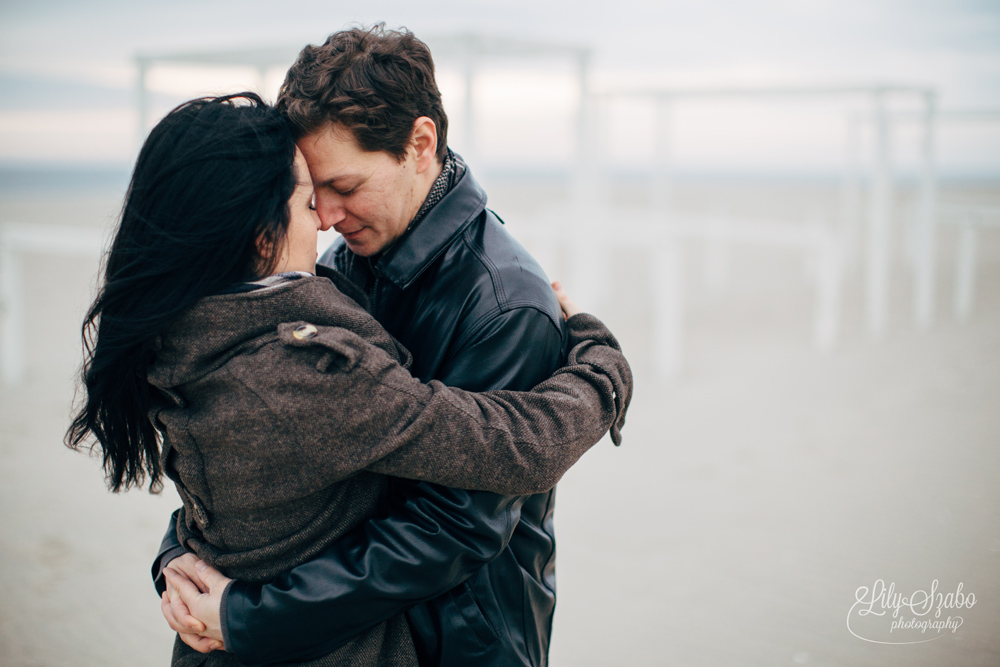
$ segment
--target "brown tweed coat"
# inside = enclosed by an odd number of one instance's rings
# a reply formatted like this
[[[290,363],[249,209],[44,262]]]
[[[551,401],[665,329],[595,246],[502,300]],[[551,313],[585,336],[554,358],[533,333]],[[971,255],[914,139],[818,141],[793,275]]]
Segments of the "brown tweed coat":
[[[199,302],[162,337],[148,379],[165,398],[149,415],[163,436],[162,459],[167,475],[175,482],[184,505],[177,529],[181,542],[231,577],[260,582],[312,557],[353,526],[379,513],[387,474],[514,496],[546,491],[610,428],[616,445],[632,391],[631,372],[613,336],[596,318],[580,314],[567,322],[572,346],[567,366],[530,392],[497,391],[474,394],[432,383],[422,384],[404,369],[410,356],[368,313],[325,278],[309,277],[257,291],[208,297]],[[416,665],[405,617],[399,615],[362,634],[327,657],[308,665]],[[203,657],[181,644],[175,648],[175,664],[238,664],[231,655],[218,651]]]

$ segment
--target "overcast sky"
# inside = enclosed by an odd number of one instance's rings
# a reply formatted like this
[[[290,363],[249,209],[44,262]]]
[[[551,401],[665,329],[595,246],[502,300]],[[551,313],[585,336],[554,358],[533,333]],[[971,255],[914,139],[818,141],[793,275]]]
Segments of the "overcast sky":
[[[207,50],[322,41],[326,34],[351,22],[385,21],[391,26],[406,25],[420,36],[470,31],[591,46],[597,80],[650,79],[687,86],[730,84],[890,82],[936,86],[942,93],[942,107],[1000,108],[1000,3],[995,1],[801,0],[720,1],[660,0],[577,1],[509,0],[483,2],[375,0],[353,3],[208,0],[151,3],[121,0],[74,1],[40,0],[30,2],[3,0],[0,6],[0,160],[25,159],[33,149],[39,159],[124,159],[134,151],[133,136],[111,135],[133,115],[134,54],[184,50]],[[59,146],[38,141],[47,126],[94,122],[99,140]]]

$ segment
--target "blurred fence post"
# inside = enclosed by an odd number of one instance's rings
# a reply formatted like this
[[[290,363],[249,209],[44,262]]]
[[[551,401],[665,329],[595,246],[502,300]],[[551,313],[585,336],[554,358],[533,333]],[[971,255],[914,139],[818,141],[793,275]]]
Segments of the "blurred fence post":
[[[918,328],[928,328],[933,320],[936,237],[937,218],[936,213],[937,187],[935,154],[936,95],[932,92],[927,92],[924,101],[924,132],[922,146],[922,156],[919,206],[916,222],[915,236],[914,317]]]
[[[709,294],[714,297],[720,296],[725,290],[729,281],[730,247],[730,241],[727,237],[726,230],[728,226],[728,210],[724,207],[719,207],[712,212],[707,219],[706,226],[704,269],[704,281]]]
[[[684,327],[683,275],[679,245],[680,241],[676,234],[668,233],[659,236],[655,243],[655,249],[651,252],[652,264],[653,314],[653,347],[654,365],[658,376],[662,379],[673,381],[679,378],[683,369]]]
[[[941,205],[941,224],[958,227],[958,239],[954,283],[953,304],[955,316],[961,321],[967,321],[971,315],[975,296],[975,283],[978,258],[979,233],[983,230],[1000,230],[1000,206],[973,204],[950,204],[946,202]]]
[[[98,230],[75,227],[47,225],[32,225],[20,223],[5,223],[0,226],[0,305],[3,322],[0,331],[4,335],[0,344],[0,374],[5,384],[14,385],[23,379],[26,366],[25,362],[24,331],[27,325],[25,318],[23,281],[20,253],[29,252],[49,255],[53,254],[98,257],[103,252],[103,234]]]
[[[0,316],[2,316],[2,353],[0,357],[3,383],[9,386],[16,384],[23,377],[24,371],[23,337],[24,309],[21,276],[20,258],[14,245],[6,236],[4,228],[0,228]]]
[[[843,253],[842,257],[845,267],[853,267],[856,263],[862,224],[861,206],[862,190],[861,167],[861,142],[862,120],[851,113],[847,120],[846,155],[844,178],[842,187],[841,202],[840,234]]]
[[[608,232],[610,208],[607,204],[607,178],[602,178],[601,169],[606,167],[603,157],[603,136],[600,115],[600,99],[590,90],[589,77],[590,51],[579,51],[577,58],[580,93],[577,121],[576,147],[570,210],[575,211],[574,217],[563,219],[563,224],[572,226],[561,228],[567,237],[575,239],[572,245],[572,288],[579,291],[581,301],[597,311],[608,292],[610,277],[609,264],[611,260],[610,249],[602,239]]]
[[[268,100],[270,91],[267,90],[267,77],[269,69],[266,65],[260,65],[256,68],[256,72],[258,80],[258,93],[263,99]]]
[[[816,227],[816,299],[814,329],[814,342],[818,349],[825,352],[831,350],[836,346],[839,336],[841,304],[843,252],[843,247],[840,235],[826,226]]]
[[[571,282],[567,283],[579,302],[585,304],[587,309],[595,312],[601,310],[601,306],[608,291],[610,252],[611,248],[601,240],[595,225],[585,219],[580,219],[572,223],[575,227],[571,235],[574,239],[570,246],[571,256]]]
[[[960,321],[967,321],[971,315],[974,295],[978,237],[975,215],[971,210],[966,213],[961,222],[956,267],[954,304],[955,314]]]
[[[589,66],[589,52],[581,52],[577,60],[580,94],[576,119],[576,144],[574,154],[575,163],[572,170],[574,180],[571,192],[575,205],[585,213],[589,209],[592,216],[600,198],[597,193],[598,181],[596,172],[598,167],[601,136],[601,130],[598,118],[597,98],[590,89],[588,78]]]
[[[874,94],[875,159],[873,167],[867,235],[866,282],[866,306],[869,331],[876,338],[881,338],[886,334],[888,314],[888,298],[891,254],[890,239],[890,230],[892,210],[891,199],[890,133],[886,92],[878,89]]]
[[[671,104],[670,97],[663,95],[654,98],[655,110],[655,137],[653,163],[653,191],[651,199],[654,209],[662,219],[667,216],[671,204],[672,186],[671,159]]]
[[[137,113],[137,132],[138,146],[142,145],[145,139],[148,114],[148,99],[147,76],[150,63],[145,57],[136,57],[137,73],[136,95]]]
[[[575,138],[576,144],[574,158],[579,166],[587,157],[587,149],[588,133],[592,130],[588,113],[592,95],[589,80],[590,52],[585,50],[578,53],[576,59],[576,70],[579,92],[577,112],[575,119]]]
[[[479,164],[478,148],[476,144],[475,102],[474,97],[477,60],[470,46],[467,46],[464,58],[462,71],[464,86],[463,108],[462,113],[463,120],[462,147],[463,157],[468,164],[475,165]]]

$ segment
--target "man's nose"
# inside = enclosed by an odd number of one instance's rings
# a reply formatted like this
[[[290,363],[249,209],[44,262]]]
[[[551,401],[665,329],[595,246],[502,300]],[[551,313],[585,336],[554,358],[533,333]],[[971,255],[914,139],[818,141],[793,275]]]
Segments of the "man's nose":
[[[346,210],[337,198],[329,196],[320,197],[317,193],[316,204],[316,209],[321,225],[321,230],[326,231],[342,221],[346,218]]]

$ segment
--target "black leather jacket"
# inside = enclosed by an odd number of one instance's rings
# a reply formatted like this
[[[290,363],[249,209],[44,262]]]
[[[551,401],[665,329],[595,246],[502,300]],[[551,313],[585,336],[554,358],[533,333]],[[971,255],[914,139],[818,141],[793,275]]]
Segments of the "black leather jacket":
[[[385,517],[364,523],[318,557],[263,585],[234,581],[224,596],[222,613],[227,648],[245,663],[305,660],[329,653],[351,635],[405,610],[422,664],[462,667],[481,665],[540,667],[546,665],[554,603],[554,491],[527,497],[507,497],[394,479]],[[376,262],[352,254],[340,240],[319,261],[343,272],[368,295],[370,312],[414,354],[413,374],[423,380],[438,379],[449,385],[479,391],[493,388],[528,389],[547,377],[562,364],[565,334],[561,313],[543,271],[486,207],[486,195],[467,170],[450,192]],[[181,552],[175,534],[169,529],[154,568],[154,578],[164,564]]]

